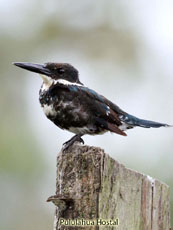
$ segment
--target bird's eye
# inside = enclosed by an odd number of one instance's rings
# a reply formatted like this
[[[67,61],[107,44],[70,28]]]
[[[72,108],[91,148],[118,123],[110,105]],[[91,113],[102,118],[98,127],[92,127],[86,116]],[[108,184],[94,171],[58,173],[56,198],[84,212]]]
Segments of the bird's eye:
[[[66,71],[62,68],[58,68],[57,70],[59,74],[62,74]]]

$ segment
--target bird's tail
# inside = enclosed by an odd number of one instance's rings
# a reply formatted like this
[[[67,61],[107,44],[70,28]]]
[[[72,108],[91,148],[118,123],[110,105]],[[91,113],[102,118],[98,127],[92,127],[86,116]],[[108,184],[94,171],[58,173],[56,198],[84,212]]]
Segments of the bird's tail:
[[[141,119],[129,114],[126,114],[121,116],[121,120],[127,124],[133,127],[136,126],[138,126],[146,128],[152,128],[167,127],[173,127],[172,125],[164,124],[166,123],[161,123],[153,121]]]

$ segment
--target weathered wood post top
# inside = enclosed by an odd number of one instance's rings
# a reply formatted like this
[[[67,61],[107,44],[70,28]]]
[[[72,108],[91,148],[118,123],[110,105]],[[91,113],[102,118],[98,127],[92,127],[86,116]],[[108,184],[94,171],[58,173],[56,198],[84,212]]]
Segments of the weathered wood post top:
[[[74,145],[64,152],[60,152],[57,158],[56,195],[50,197],[47,201],[52,201],[56,206],[54,229],[107,229],[130,230],[170,230],[170,210],[169,189],[167,185],[157,180],[127,168],[112,158],[101,149],[99,148],[74,144]]]

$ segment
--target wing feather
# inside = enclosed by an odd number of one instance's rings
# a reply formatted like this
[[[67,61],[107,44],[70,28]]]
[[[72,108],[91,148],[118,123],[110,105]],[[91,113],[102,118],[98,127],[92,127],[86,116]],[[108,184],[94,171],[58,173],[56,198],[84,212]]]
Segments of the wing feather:
[[[84,107],[91,110],[91,111],[95,116],[95,122],[99,125],[105,129],[110,131],[121,135],[126,136],[126,133],[119,129],[119,126],[123,124],[122,123],[119,117],[119,115],[123,114],[123,112],[120,108],[104,97],[93,90],[81,85],[82,86],[76,85],[68,85],[58,84],[53,86],[53,91],[57,89],[58,92],[58,88],[55,87],[64,88],[62,89],[67,90],[74,94],[74,96],[79,97],[80,93],[82,93],[85,100],[81,101],[81,105],[83,102]]]

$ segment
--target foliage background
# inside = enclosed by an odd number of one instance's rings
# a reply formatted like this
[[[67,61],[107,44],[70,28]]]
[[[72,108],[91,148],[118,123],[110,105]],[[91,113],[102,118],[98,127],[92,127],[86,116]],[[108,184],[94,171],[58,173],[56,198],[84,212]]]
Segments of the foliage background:
[[[45,203],[47,197],[54,194],[55,188],[55,164],[56,154],[60,149],[63,142],[70,138],[71,134],[56,127],[46,118],[41,110],[38,100],[38,95],[41,79],[35,74],[14,67],[11,63],[19,61],[42,63],[50,61],[72,63],[80,72],[80,78],[83,83],[104,95],[116,103],[123,109],[137,116],[162,122],[173,123],[173,67],[172,63],[173,57],[173,4],[172,0],[132,1],[95,0],[79,1],[62,0],[56,1],[36,0],[25,1],[19,0],[0,0],[0,76],[1,80],[0,89],[0,101],[1,105],[0,114],[1,119],[0,144],[0,228],[5,230],[32,229],[52,229],[54,209],[53,205]],[[170,186],[171,194],[171,209],[173,209],[173,171],[172,167],[173,157],[172,151],[173,141],[173,130],[164,128],[158,129],[137,129],[129,130],[127,138],[116,135],[107,134],[93,137],[85,136],[85,142],[90,145],[101,146],[105,151],[128,167],[149,175],[165,182]]]

